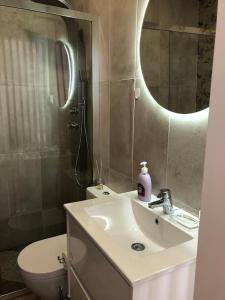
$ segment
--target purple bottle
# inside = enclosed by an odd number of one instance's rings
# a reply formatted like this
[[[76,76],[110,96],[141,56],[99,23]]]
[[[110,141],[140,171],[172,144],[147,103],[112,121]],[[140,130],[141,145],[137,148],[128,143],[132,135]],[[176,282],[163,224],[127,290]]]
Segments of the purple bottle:
[[[146,167],[147,163],[148,162],[141,162],[140,165],[142,166],[141,171],[141,172],[138,177],[138,182],[137,186],[138,198],[142,201],[146,202],[150,202],[151,201],[151,197],[152,187],[151,178],[148,172],[148,168]]]

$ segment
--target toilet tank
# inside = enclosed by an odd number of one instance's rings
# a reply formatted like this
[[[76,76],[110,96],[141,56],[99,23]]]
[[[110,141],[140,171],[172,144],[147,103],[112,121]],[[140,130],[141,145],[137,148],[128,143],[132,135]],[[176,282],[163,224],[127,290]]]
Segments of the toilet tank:
[[[100,190],[98,186],[96,186],[88,187],[86,190],[86,199],[90,199],[102,197],[106,196],[106,197],[110,195],[113,195],[118,194],[106,186],[104,184],[102,190],[101,188]]]

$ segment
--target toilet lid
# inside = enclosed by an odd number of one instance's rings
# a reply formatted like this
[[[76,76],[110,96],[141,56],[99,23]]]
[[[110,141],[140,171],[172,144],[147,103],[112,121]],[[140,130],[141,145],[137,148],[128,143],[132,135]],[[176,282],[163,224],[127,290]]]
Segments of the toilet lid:
[[[58,236],[51,238],[45,239],[31,244],[25,248],[21,251],[18,257],[18,265],[24,272],[28,272],[30,276],[36,277],[37,276],[48,277],[52,277],[57,276],[64,272],[65,272],[63,264],[59,262],[58,257],[59,256],[61,257],[63,252],[66,252],[67,246],[66,234]]]

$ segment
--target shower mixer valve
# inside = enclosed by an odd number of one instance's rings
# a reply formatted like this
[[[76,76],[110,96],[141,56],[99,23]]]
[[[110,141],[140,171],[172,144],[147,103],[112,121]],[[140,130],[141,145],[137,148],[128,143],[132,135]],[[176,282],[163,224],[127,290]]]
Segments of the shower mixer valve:
[[[67,127],[68,125],[68,128],[72,129],[79,128],[79,124],[77,123],[69,122],[71,123],[68,123]]]
[[[78,114],[79,112],[79,108],[77,107],[75,107],[69,110],[71,111],[68,111],[72,114]]]

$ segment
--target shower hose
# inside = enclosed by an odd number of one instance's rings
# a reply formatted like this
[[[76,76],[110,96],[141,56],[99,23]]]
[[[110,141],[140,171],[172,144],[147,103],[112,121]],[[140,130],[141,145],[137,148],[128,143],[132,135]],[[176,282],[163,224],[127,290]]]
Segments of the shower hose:
[[[87,187],[87,185],[83,185],[80,180],[79,178],[78,169],[78,165],[79,159],[81,152],[82,137],[84,136],[85,140],[86,150],[87,148],[87,154],[90,166],[91,168],[91,160],[90,151],[87,133],[86,122],[86,104],[84,98],[81,104],[80,102],[81,112],[81,119],[79,131],[79,140],[78,147],[75,160],[75,179],[78,186],[84,189],[88,188]]]

